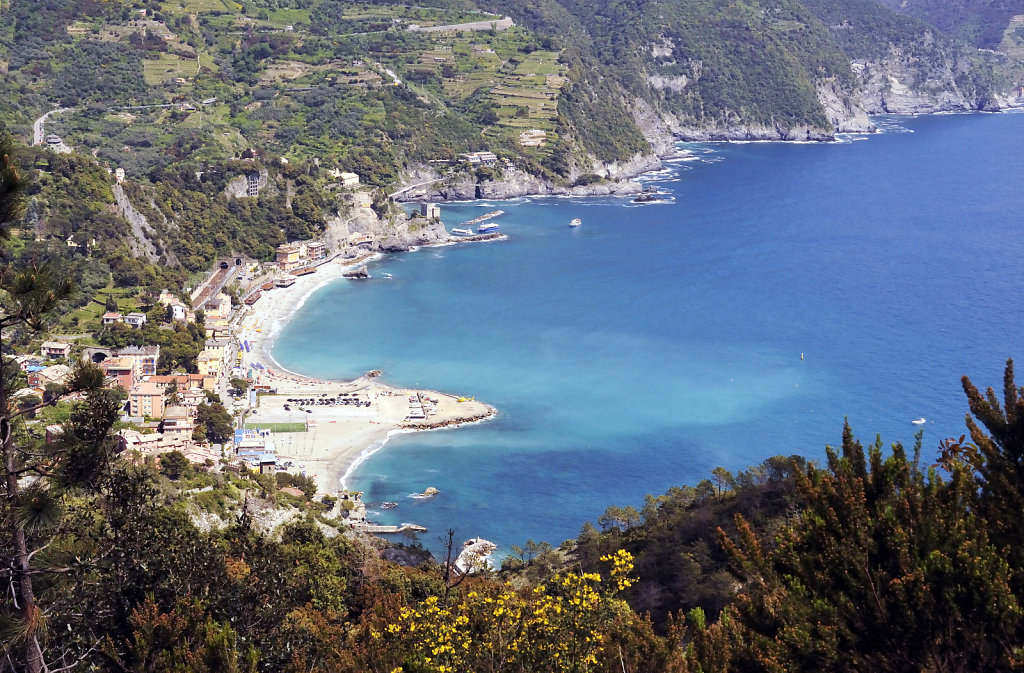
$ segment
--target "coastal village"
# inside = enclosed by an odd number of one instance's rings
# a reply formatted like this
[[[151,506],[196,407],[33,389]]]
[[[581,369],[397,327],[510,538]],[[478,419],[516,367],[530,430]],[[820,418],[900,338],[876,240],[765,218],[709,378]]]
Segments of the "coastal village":
[[[380,372],[370,372],[353,381],[327,381],[301,376],[281,369],[269,354],[270,341],[290,316],[299,297],[317,286],[343,277],[356,281],[370,277],[365,265],[380,252],[382,239],[371,231],[355,231],[337,240],[303,240],[279,245],[273,262],[260,262],[243,255],[218,258],[199,283],[188,292],[165,289],[154,299],[167,323],[194,324],[205,332],[205,342],[195,361],[195,371],[160,372],[161,346],[149,345],[116,348],[82,344],[72,338],[50,337],[36,351],[15,357],[28,385],[16,394],[23,399],[51,399],[70,380],[76,360],[93,363],[105,374],[105,386],[123,392],[122,427],[116,434],[120,453],[154,461],[177,452],[200,470],[270,474],[286,473],[312,479],[318,488],[314,498],[332,502],[340,520],[355,529],[374,534],[420,532],[427,529],[407,522],[397,526],[377,525],[367,519],[361,492],[345,490],[339,479],[368,446],[383,444],[391,433],[445,428],[487,419],[495,409],[473,399],[430,391],[398,389],[379,383]],[[498,210],[468,224],[483,223],[473,235],[448,234],[440,223],[440,207],[424,202],[413,215],[441,228],[440,244],[470,240],[492,240],[503,236],[491,221],[502,213]],[[201,407],[221,404],[231,419],[232,433],[213,442],[202,429]],[[151,311],[106,311],[100,316],[97,330],[120,326],[140,331],[155,314]],[[63,429],[59,423],[45,426],[47,442],[54,442]],[[463,160],[475,163],[494,161],[491,153],[477,153]],[[247,193],[240,198],[258,195],[260,182],[246,179]],[[356,174],[338,173],[349,189],[359,186]],[[438,492],[429,486],[418,497],[431,498]],[[478,544],[467,546],[469,556],[481,555]],[[303,497],[301,490],[286,486],[285,491]]]

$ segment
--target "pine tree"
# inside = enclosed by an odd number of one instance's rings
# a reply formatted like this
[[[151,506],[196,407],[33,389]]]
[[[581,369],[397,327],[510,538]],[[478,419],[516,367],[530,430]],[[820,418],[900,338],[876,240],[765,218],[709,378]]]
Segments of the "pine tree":
[[[94,366],[78,365],[58,396],[29,407],[15,405],[12,395],[20,384],[17,365],[5,352],[5,336],[13,329],[38,331],[45,327],[47,317],[73,289],[48,263],[30,260],[18,266],[7,260],[0,265],[0,448],[2,453],[0,518],[6,540],[0,548],[1,577],[10,585],[0,602],[0,622],[8,625],[9,632],[2,635],[4,653],[10,661],[22,661],[26,673],[39,673],[47,668],[44,658],[47,628],[38,590],[41,570],[34,554],[48,546],[56,534],[54,525],[61,518],[63,498],[74,488],[95,486],[110,449],[107,435],[117,415],[108,396],[97,390],[103,385],[103,374]],[[55,403],[63,394],[92,390],[63,429],[63,437],[55,445],[40,445],[25,438],[22,419],[42,406]],[[8,134],[0,133],[0,240],[9,239],[8,226],[24,212],[25,183],[13,159],[15,145]]]
[[[719,535],[746,586],[735,604],[737,617],[747,629],[750,646],[738,655],[742,670],[784,671],[917,671],[921,670],[996,671],[1011,669],[1023,613],[1011,586],[1015,572],[1000,548],[989,541],[985,523],[972,509],[974,482],[967,466],[955,466],[947,482],[933,470],[926,475],[919,470],[920,434],[912,459],[898,443],[884,457],[880,439],[865,450],[846,425],[841,450],[828,449],[828,470],[809,468],[797,482],[805,505],[800,517],[780,536],[777,550],[765,549],[744,521],[738,520],[739,540]]]
[[[962,377],[962,384],[968,400],[970,412],[965,418],[972,440],[977,449],[977,457],[971,462],[977,473],[980,513],[986,519],[993,542],[1005,550],[1016,568],[1024,569],[1024,490],[1024,389],[1018,389],[1014,380],[1013,360],[1009,359],[1005,367],[1003,387],[1003,402],[1001,406],[994,390],[990,386],[983,397],[967,376]],[[971,414],[983,425],[988,434],[977,424]],[[1017,591],[1024,591],[1024,585],[1017,583]]]

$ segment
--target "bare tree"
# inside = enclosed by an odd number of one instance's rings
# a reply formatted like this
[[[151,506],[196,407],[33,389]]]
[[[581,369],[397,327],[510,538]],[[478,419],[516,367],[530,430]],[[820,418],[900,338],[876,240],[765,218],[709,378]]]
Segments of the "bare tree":
[[[469,575],[468,571],[462,570],[457,563],[457,553],[455,560],[452,559],[455,547],[455,529],[448,529],[446,535],[440,539],[446,550],[446,557],[442,572],[444,587],[444,602],[447,604],[451,590],[459,586]]]

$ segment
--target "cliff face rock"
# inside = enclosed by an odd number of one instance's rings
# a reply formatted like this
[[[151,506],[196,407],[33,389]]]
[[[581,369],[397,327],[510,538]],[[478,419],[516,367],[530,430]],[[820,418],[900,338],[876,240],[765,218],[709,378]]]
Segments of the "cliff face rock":
[[[379,250],[386,252],[394,252],[405,251],[418,246],[436,244],[447,240],[448,235],[443,225],[437,220],[428,221],[426,218],[418,217],[409,219],[400,219],[387,225],[385,234],[379,243]]]
[[[820,82],[816,88],[818,97],[826,116],[835,129],[837,133],[868,133],[873,132],[877,129],[869,120],[867,112],[859,99],[851,92],[843,90],[833,82]]]
[[[639,155],[630,161],[599,165],[595,174],[606,180],[585,185],[561,185],[515,168],[503,168],[501,179],[478,182],[473,174],[461,173],[447,178],[426,167],[418,167],[406,174],[405,183],[417,185],[401,193],[396,199],[402,201],[422,201],[437,202],[482,199],[506,199],[530,195],[561,195],[584,196],[627,195],[639,193],[643,188],[639,183],[626,179],[661,166],[660,161],[653,155]]]
[[[684,120],[671,113],[667,104],[656,108],[643,99],[635,99],[631,105],[636,123],[657,153],[662,156],[670,154],[676,141],[766,140],[781,141],[829,141],[834,139],[834,133],[867,133],[875,130],[859,97],[852,91],[843,88],[833,79],[820,81],[816,85],[816,94],[823,111],[833,130],[807,125],[788,126],[784,124],[753,124],[740,121],[740,115],[733,115],[737,121],[730,123]],[[657,90],[667,86],[655,86]]]
[[[654,154],[636,154],[630,159],[626,161],[603,164],[592,158],[594,165],[593,173],[601,177],[616,181],[628,181],[629,179],[650,171],[659,169],[663,167],[659,158]],[[610,193],[633,193],[633,183],[629,182],[627,187],[625,182],[624,186]]]
[[[675,145],[680,125],[678,119],[670,112],[656,110],[649,102],[642,98],[633,98],[630,102],[630,107],[635,123],[651,146],[655,154],[660,157],[668,156],[675,152]]]
[[[409,218],[397,211],[385,218],[380,218],[371,207],[373,200],[370,192],[356,191],[348,195],[349,206],[344,213],[337,213],[328,220],[324,239],[330,249],[337,250],[354,249],[355,238],[370,238],[369,249],[388,252],[405,251],[413,247],[438,243],[448,238],[442,223],[421,217]]]
[[[893,47],[885,59],[875,62],[854,62],[851,67],[861,78],[862,86],[858,94],[861,104],[869,114],[888,113],[929,113],[949,111],[1000,110],[999,102],[990,92],[977,90],[969,76],[973,63],[951,54],[931,59],[926,63],[918,56]]]
[[[123,218],[129,223],[132,235],[128,243],[132,254],[138,257],[143,257],[150,263],[158,262],[160,257],[152,240],[156,235],[147,218],[143,215],[132,205],[120,184],[114,184],[112,189],[118,210]]]
[[[682,128],[678,132],[681,139],[689,141],[751,141],[758,140],[781,141],[830,141],[834,139],[834,133],[819,128],[803,125],[790,127],[782,125],[749,125],[738,124],[734,126],[720,126],[715,124],[696,127]]]

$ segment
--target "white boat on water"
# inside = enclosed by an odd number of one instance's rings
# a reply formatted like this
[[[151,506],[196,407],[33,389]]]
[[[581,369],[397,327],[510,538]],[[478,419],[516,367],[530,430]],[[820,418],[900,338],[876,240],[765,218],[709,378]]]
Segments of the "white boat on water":
[[[468,236],[473,235],[472,229],[466,228],[453,228],[450,233],[454,236]]]
[[[922,425],[926,423],[926,419],[923,417],[921,417],[910,422],[913,424],[916,425]]]
[[[570,221],[569,226],[572,227],[576,227],[581,226],[582,222],[580,218],[575,218]]]
[[[487,233],[491,233],[499,231],[499,225],[495,223],[484,223],[477,228],[477,232],[482,234]]]

